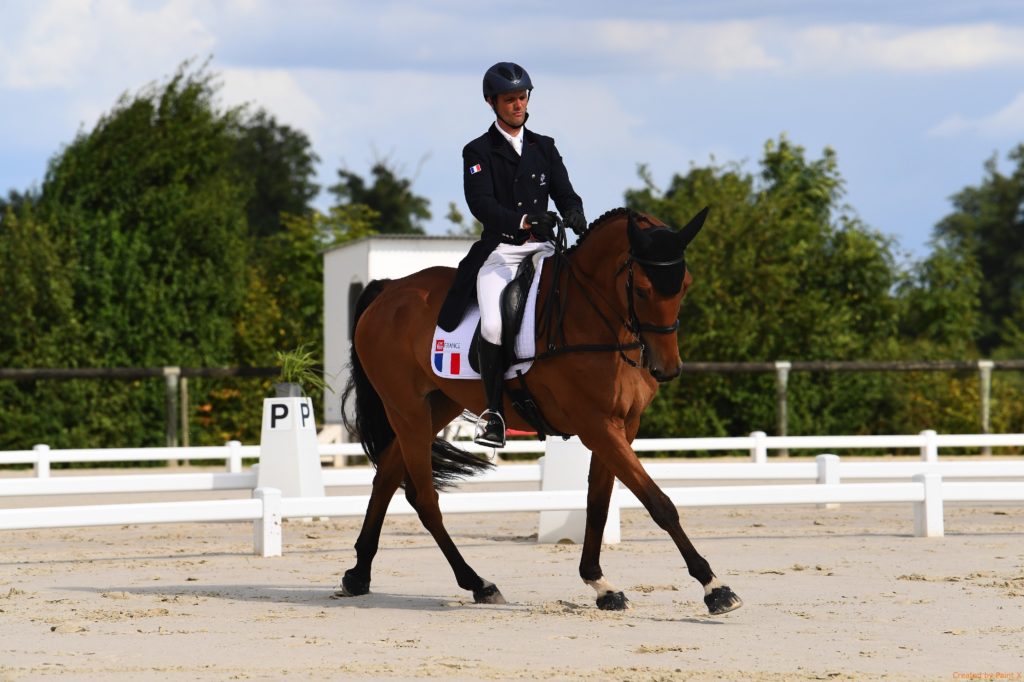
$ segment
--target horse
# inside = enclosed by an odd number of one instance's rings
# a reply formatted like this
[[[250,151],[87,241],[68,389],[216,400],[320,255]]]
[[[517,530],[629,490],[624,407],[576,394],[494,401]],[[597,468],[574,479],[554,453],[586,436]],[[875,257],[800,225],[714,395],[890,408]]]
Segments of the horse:
[[[597,593],[596,604],[602,610],[628,609],[630,600],[605,577],[600,564],[601,541],[616,478],[640,500],[658,526],[667,532],[680,552],[690,575],[703,586],[705,605],[713,616],[739,608],[743,602],[714,572],[684,532],[675,506],[646,472],[630,445],[638,433],[641,415],[656,394],[659,384],[677,378],[682,366],[677,335],[681,302],[693,280],[685,264],[685,249],[704,224],[707,207],[678,232],[649,214],[619,207],[600,216],[567,251],[561,230],[561,246],[542,271],[537,299],[538,355],[524,378],[552,433],[577,436],[592,451],[580,576]],[[350,380],[343,394],[343,405],[354,403],[354,415],[345,414],[345,423],[356,436],[376,469],[367,510],[355,545],[356,564],[344,573],[336,597],[367,595],[388,503],[400,487],[451,566],[459,587],[472,592],[475,603],[502,604],[506,601],[496,584],[479,576],[465,560],[444,527],[437,491],[457,479],[485,471],[492,463],[457,448],[435,435],[465,409],[480,413],[485,397],[478,381],[440,378],[431,371],[429,350],[441,305],[455,277],[453,268],[431,267],[400,279],[375,280],[367,285],[355,308]],[[508,395],[504,396],[509,429],[533,430],[531,425],[509,408]]]

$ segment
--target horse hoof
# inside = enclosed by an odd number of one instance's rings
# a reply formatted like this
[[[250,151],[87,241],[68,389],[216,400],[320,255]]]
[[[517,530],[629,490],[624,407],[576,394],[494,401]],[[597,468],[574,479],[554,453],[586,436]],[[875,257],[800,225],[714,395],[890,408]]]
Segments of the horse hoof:
[[[704,600],[708,608],[711,615],[719,615],[727,613],[736,609],[742,606],[742,600],[727,586],[723,585],[713,589],[709,594],[705,595]]]
[[[505,604],[507,603],[503,596],[495,584],[485,584],[485,586],[478,590],[474,590],[473,594],[475,603],[482,604]]]
[[[361,596],[369,593],[370,581],[359,578],[352,574],[351,570],[345,573],[342,579],[340,589],[333,594],[337,597],[348,597]]]
[[[600,610],[620,611],[630,608],[628,598],[620,591],[616,592],[608,591],[597,598],[597,605]]]

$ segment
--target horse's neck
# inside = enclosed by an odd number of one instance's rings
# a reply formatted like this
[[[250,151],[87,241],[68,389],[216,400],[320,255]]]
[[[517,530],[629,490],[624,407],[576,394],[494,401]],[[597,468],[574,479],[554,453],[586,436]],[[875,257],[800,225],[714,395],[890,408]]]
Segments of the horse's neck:
[[[605,225],[598,228],[581,242],[570,256],[570,268],[562,275],[569,280],[561,283],[563,290],[573,299],[567,303],[574,309],[574,315],[567,316],[567,322],[578,320],[584,329],[593,323],[583,311],[591,308],[574,289],[582,288],[586,297],[606,319],[625,320],[629,312],[623,308],[617,289],[620,271],[628,251],[628,242],[624,229],[620,229],[615,225]]]
[[[622,263],[628,250],[628,241],[625,230],[616,222],[599,226],[579,244],[571,257],[571,262],[575,271],[596,282],[603,281],[613,281],[615,275]]]

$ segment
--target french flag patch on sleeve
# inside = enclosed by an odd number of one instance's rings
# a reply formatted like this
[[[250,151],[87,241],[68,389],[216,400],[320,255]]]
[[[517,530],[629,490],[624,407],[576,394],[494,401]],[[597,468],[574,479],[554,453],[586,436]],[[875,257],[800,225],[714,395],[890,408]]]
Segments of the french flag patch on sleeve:
[[[468,169],[470,174],[475,174],[481,171],[482,169],[481,164],[477,164],[472,166]]]

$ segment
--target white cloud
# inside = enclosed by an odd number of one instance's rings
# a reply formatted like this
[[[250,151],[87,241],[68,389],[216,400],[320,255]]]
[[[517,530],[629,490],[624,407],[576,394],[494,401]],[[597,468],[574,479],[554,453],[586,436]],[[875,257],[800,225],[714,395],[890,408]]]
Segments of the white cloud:
[[[674,72],[704,70],[719,72],[762,70],[782,66],[778,59],[769,55],[765,46],[767,35],[771,33],[768,25],[760,22],[710,22],[706,23],[610,20],[594,22],[589,27],[597,42],[597,47],[615,57],[625,57],[632,61],[641,61],[655,68]]]
[[[0,87],[23,90],[54,89],[80,89],[117,83],[122,90],[138,86],[170,72],[185,58],[210,53],[215,43],[213,32],[196,19],[193,3],[188,1],[168,2],[151,9],[152,5],[137,6],[128,0],[51,0],[34,5],[33,11],[18,29],[5,31],[5,44],[0,53]]]
[[[994,138],[1011,137],[1024,135],[1024,92],[1021,92],[1006,106],[989,115],[975,118],[969,118],[958,114],[948,117],[928,131],[929,135],[935,137],[950,137],[967,134],[972,134]]]
[[[552,47],[574,64],[587,63],[592,72],[634,72],[645,69],[669,77],[695,73],[728,76],[748,74],[793,75],[821,74],[828,76],[853,72],[940,73],[1000,67],[1024,66],[1024,28],[985,23],[923,27],[878,23],[808,23],[790,19],[690,21],[613,19],[554,21],[521,38],[521,52],[551,56]]]
[[[790,64],[809,71],[827,71],[879,70],[899,72],[956,71],[994,67],[1024,65],[1024,29],[999,26],[990,24],[954,25],[929,28],[911,28],[881,25],[857,24],[853,25],[825,25],[796,30],[792,35]]]
[[[300,84],[293,73],[282,69],[246,69],[228,68],[220,71],[223,84],[221,94],[228,105],[248,104],[255,108],[262,108],[273,114],[278,122],[305,131],[319,130],[324,122],[324,115],[315,93],[311,94]]]

